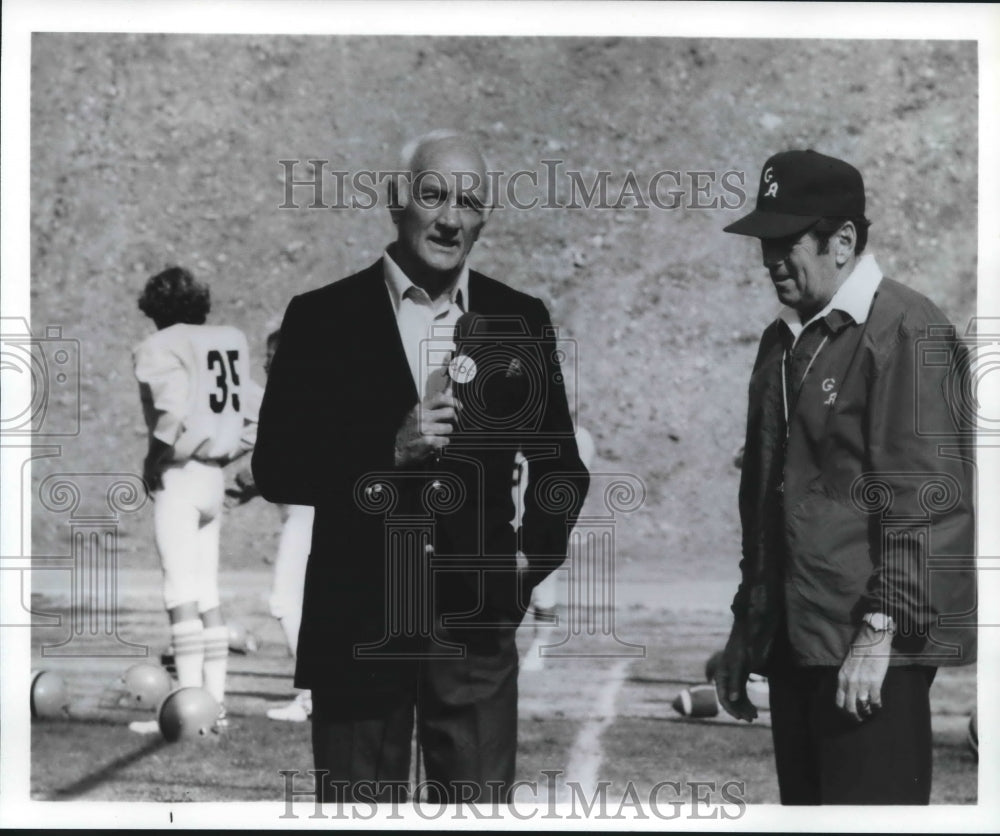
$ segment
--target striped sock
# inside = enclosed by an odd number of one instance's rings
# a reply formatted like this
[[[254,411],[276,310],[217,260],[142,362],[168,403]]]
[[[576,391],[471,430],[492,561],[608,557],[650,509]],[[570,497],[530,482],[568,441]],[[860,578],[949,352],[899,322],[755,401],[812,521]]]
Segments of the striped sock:
[[[202,673],[204,656],[203,624],[199,619],[193,619],[171,624],[171,633],[175,656],[175,662],[178,680],[180,687],[201,687],[203,683],[203,677]]]
[[[206,690],[222,705],[224,700],[226,672],[229,651],[228,640],[229,629],[224,625],[204,628],[204,680]]]

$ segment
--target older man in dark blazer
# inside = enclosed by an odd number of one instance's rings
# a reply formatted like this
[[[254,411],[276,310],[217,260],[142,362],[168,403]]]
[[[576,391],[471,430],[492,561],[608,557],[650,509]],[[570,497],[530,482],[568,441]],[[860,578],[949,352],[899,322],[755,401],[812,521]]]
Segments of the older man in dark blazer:
[[[271,501],[316,506],[295,683],[314,692],[313,745],[316,769],[325,771],[324,800],[385,800],[406,795],[414,717],[426,769],[426,793],[441,800],[506,800],[514,778],[517,722],[517,655],[514,637],[532,588],[564,560],[568,535],[588,488],[588,475],[578,456],[552,325],[543,302],[467,268],[466,259],[492,211],[484,159],[472,142],[457,134],[436,131],[404,148],[407,176],[390,181],[390,210],[399,234],[379,261],[361,272],[293,299],[286,312],[261,411],[252,471],[262,494]],[[521,529],[514,531],[510,479],[519,449],[532,464]]]

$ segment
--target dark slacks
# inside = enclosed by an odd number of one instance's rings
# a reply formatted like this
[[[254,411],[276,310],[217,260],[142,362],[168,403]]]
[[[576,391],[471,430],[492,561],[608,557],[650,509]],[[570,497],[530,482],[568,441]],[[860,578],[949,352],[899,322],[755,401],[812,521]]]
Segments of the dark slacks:
[[[890,667],[882,686],[882,709],[859,724],[835,705],[838,671],[836,667],[797,668],[784,666],[769,675],[771,719],[781,803],[788,805],[833,804],[928,804],[930,799],[932,759],[929,689],[937,669],[923,666]]]
[[[415,722],[426,773],[421,779],[421,798],[437,803],[469,802],[506,803],[514,778],[517,743],[517,686],[518,660],[513,629],[487,650],[468,645],[464,659],[423,659],[414,680],[404,692],[375,697],[351,698],[313,688],[312,736],[315,768],[325,772],[321,799],[327,802],[406,800],[408,793],[411,741]]]

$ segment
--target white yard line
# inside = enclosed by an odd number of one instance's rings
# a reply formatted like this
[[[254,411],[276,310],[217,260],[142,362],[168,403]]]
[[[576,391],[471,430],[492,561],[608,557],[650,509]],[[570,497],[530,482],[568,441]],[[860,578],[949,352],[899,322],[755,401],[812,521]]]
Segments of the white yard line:
[[[608,672],[606,682],[599,695],[593,710],[593,716],[584,723],[570,752],[563,782],[558,785],[557,802],[565,802],[569,799],[568,781],[576,783],[589,797],[597,783],[600,765],[603,759],[601,736],[616,718],[615,704],[630,664],[630,659],[620,659]]]

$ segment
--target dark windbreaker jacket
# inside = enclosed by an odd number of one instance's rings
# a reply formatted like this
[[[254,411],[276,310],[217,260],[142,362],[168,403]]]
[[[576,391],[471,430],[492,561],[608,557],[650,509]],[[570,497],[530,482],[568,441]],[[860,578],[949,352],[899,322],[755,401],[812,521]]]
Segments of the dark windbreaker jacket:
[[[966,374],[968,353],[941,311],[925,297],[892,280],[881,279],[863,323],[836,307],[819,324],[827,339],[802,382],[789,414],[787,440],[782,393],[782,356],[793,342],[788,326],[779,318],[764,331],[750,381],[747,433],[740,492],[743,537],[742,580],[731,609],[749,628],[753,670],[764,673],[775,633],[785,618],[796,663],[803,665],[841,665],[865,612],[887,612],[897,623],[892,664],[958,665],[974,661],[976,606],[973,493],[975,434]]]

